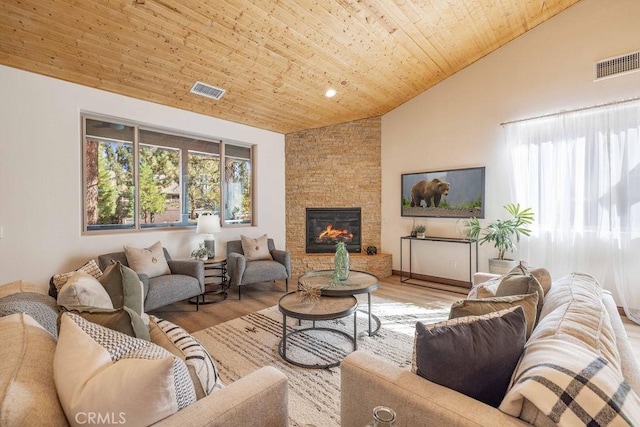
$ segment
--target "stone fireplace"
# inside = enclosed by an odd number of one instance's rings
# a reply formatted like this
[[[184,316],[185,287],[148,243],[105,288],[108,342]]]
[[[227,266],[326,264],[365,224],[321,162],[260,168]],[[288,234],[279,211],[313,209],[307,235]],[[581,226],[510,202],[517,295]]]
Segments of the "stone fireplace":
[[[349,209],[357,206],[361,209],[359,231],[359,240],[350,250],[350,264],[352,269],[370,272],[382,278],[392,274],[391,256],[381,246],[381,117],[375,117],[314,129],[310,129],[287,134],[285,138],[286,178],[286,246],[292,257],[292,277],[295,281],[302,274],[311,270],[334,268],[335,242],[328,245],[332,250],[323,252],[311,252],[307,246],[308,240],[307,207]],[[365,253],[368,246],[376,246],[378,255],[369,256]],[[330,231],[345,227],[333,224]],[[320,227],[327,231],[327,223]]]
[[[356,253],[361,253],[361,208],[306,208],[306,253],[334,253],[336,243],[341,242],[345,243],[349,252]]]

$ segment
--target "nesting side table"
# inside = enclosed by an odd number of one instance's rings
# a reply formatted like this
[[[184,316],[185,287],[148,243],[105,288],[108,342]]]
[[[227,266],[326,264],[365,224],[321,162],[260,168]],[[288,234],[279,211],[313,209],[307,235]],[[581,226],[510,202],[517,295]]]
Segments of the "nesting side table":
[[[195,304],[199,300],[199,304],[210,304],[224,301],[227,297],[227,291],[230,284],[227,278],[227,261],[226,257],[215,257],[204,261],[204,271],[205,291],[201,294],[188,300],[190,303]]]
[[[332,362],[311,364],[293,360],[287,354],[287,341],[290,340],[312,354],[314,346],[324,347],[317,339],[311,339],[307,343],[303,335],[297,340],[295,336],[307,331],[316,330],[342,335],[352,342],[353,350],[357,350],[357,320],[356,316],[358,304],[355,296],[335,297],[320,297],[316,303],[304,303],[300,301],[299,292],[291,292],[280,298],[278,308],[283,315],[282,338],[278,346],[278,352],[283,359],[296,366],[314,369],[324,369],[339,366],[342,360]],[[353,323],[354,331],[352,336],[341,330],[328,327],[316,327],[316,321],[333,320],[345,317],[353,314]],[[309,320],[313,322],[311,327],[298,329],[287,333],[287,316],[300,320]]]

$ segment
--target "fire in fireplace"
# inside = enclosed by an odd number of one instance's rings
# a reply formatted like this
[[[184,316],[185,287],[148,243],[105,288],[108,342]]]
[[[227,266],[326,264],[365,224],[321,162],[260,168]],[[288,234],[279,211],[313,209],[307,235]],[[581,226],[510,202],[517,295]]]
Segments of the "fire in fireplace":
[[[306,208],[306,253],[331,253],[335,252],[335,246],[337,242],[344,242],[347,246],[347,250],[352,253],[361,252],[361,208]]]
[[[330,243],[334,244],[337,242],[343,242],[348,243],[352,241],[354,234],[347,229],[334,229],[332,224],[330,224],[316,237],[321,241]]]

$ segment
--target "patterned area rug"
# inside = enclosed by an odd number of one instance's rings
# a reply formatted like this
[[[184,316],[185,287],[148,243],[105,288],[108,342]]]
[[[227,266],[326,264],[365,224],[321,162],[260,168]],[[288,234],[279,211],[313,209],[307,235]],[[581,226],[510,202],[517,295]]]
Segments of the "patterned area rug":
[[[295,366],[284,361],[278,353],[278,345],[282,335],[282,315],[276,306],[268,308],[197,332],[193,334],[209,351],[216,362],[224,383],[228,384],[261,367],[269,365],[276,367],[287,375],[289,383],[289,405],[290,425],[296,427],[308,425],[327,427],[340,425],[340,367],[325,369],[308,369]],[[425,308],[410,304],[394,302],[372,296],[372,312],[380,318],[382,325],[377,335],[369,337],[366,311],[357,312],[357,347],[394,363],[398,366],[410,369],[415,326],[416,320],[429,323],[447,319],[450,303],[432,302]],[[295,360],[303,359],[304,363],[324,363],[331,360],[341,360],[352,348],[350,342],[341,335],[322,331],[315,331],[311,333],[300,333],[287,340],[287,356]],[[353,316],[333,321],[317,322],[316,326],[335,328],[353,334]],[[287,317],[287,326],[289,331],[299,328],[297,320]],[[359,308],[366,310],[367,303],[366,295],[359,295]],[[302,327],[310,327],[310,322],[304,321]]]

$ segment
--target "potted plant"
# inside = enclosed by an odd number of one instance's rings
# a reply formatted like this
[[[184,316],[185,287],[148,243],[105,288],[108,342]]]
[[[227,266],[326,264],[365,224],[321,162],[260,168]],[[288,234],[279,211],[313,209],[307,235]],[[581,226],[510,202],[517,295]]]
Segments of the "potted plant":
[[[497,220],[493,223],[489,224],[486,228],[482,228],[478,219],[474,217],[465,222],[468,238],[478,241],[481,245],[487,242],[492,242],[498,251],[498,257],[489,259],[489,269],[491,273],[504,274],[508,273],[518,262],[510,259],[505,259],[506,252],[514,252],[517,250],[516,243],[518,243],[522,235],[529,236],[532,231],[527,227],[534,222],[534,214],[531,208],[521,209],[519,204],[515,204],[511,203],[504,206],[505,210],[511,215],[511,218],[506,220]]]
[[[425,236],[426,227],[423,225],[418,225],[416,226],[415,226],[414,230],[416,234],[416,237],[423,239]]]
[[[191,252],[191,256],[196,259],[202,260],[204,261],[208,259],[208,257],[213,255],[209,249],[204,246],[204,243],[200,243],[199,247]]]

